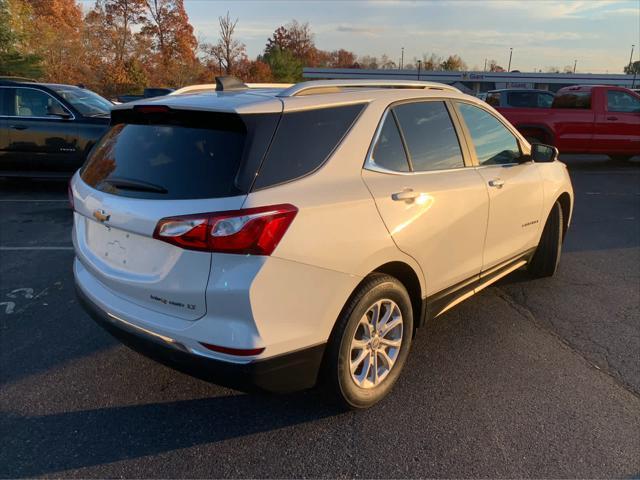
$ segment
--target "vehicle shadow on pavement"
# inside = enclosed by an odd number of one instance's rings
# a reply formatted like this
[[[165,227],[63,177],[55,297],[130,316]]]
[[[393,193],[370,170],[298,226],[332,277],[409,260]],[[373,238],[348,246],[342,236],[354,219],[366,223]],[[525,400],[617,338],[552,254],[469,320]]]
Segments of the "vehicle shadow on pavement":
[[[142,457],[194,446],[214,443],[267,431],[271,431],[339,414],[342,410],[324,404],[316,392],[309,391],[283,396],[233,393],[227,396],[69,412],[25,418],[14,414],[0,413],[0,423],[3,432],[10,434],[10,438],[6,438],[4,452],[20,451],[20,456],[0,455],[0,477],[30,477]],[[82,445],[81,449],[71,448],[64,440],[74,439],[74,446]]]

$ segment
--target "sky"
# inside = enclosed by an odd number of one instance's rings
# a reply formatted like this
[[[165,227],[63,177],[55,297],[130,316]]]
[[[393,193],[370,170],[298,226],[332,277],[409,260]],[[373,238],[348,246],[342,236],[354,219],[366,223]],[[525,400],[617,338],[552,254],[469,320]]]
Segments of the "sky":
[[[213,42],[217,39],[218,17],[229,12],[233,19],[238,18],[237,38],[246,44],[248,55],[252,58],[262,52],[267,39],[277,27],[293,19],[310,24],[315,36],[316,47],[326,50],[344,48],[360,55],[388,55],[398,64],[402,46],[405,53],[405,64],[425,53],[435,53],[441,56],[459,54],[470,68],[483,68],[485,59],[494,59],[506,69],[509,59],[509,49],[513,48],[511,68],[523,71],[544,70],[551,66],[562,68],[577,61],[577,73],[622,73],[623,67],[629,63],[631,45],[635,43],[634,60],[640,59],[640,0],[594,0],[572,1],[522,0],[507,1],[477,0],[435,0],[431,1],[393,0],[300,0],[280,1],[258,0],[185,0],[186,9],[198,37],[207,42]],[[85,7],[93,2],[84,0]]]

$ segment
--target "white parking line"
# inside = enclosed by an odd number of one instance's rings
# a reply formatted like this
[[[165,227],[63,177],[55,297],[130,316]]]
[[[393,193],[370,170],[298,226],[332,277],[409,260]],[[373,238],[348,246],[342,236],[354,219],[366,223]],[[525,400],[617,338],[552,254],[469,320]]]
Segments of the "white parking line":
[[[73,246],[50,246],[20,247],[16,247],[0,246],[0,251],[40,251],[38,250],[47,251],[57,251],[55,250],[68,251],[73,250]]]

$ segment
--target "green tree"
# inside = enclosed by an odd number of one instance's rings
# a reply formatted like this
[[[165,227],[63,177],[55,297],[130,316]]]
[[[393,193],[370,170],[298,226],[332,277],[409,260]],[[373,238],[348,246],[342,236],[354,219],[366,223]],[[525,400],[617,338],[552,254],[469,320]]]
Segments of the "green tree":
[[[446,71],[460,71],[467,70],[467,66],[465,62],[461,58],[460,56],[456,55],[450,55],[446,60],[442,62],[441,66],[441,70]]]
[[[268,54],[264,56],[264,61],[269,65],[274,79],[279,82],[294,83],[302,80],[302,62],[294,56],[292,52],[288,50],[283,50],[279,48],[272,48]]]
[[[14,11],[14,5],[7,0],[0,0],[0,75],[12,76],[35,77],[40,77],[43,72],[41,64],[41,58],[36,55],[21,52],[18,48],[22,39],[20,33],[16,31],[13,24],[19,12]]]
[[[636,61],[631,64],[624,67],[624,73],[627,74],[640,74],[640,61]]]

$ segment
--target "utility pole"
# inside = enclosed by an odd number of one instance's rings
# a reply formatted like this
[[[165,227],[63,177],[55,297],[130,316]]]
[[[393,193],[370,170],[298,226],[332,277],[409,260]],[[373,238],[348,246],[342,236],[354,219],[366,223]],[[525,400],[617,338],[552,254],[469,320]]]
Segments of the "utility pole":
[[[576,73],[577,59],[574,60],[573,74],[575,74]]]
[[[418,60],[417,62],[418,66],[418,80],[420,80],[420,76],[421,70],[422,60]]]
[[[400,69],[403,69],[404,63],[404,47],[401,47],[401,54]]]
[[[629,64],[629,73],[631,73],[631,71],[633,60],[633,56],[635,44],[632,44],[630,59]]]
[[[484,67],[483,72],[486,72],[487,64],[487,58],[485,58],[484,63]]]
[[[510,48],[510,52],[508,66],[507,72],[510,72],[511,70],[511,66],[512,56],[513,48]]]

